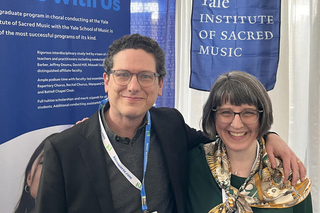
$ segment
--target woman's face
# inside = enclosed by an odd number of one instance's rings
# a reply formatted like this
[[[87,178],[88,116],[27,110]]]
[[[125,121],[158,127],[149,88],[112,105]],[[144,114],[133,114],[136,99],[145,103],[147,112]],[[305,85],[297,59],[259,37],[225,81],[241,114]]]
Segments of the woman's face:
[[[236,114],[232,122],[228,124],[222,123],[217,119],[215,120],[216,130],[218,134],[228,149],[235,151],[240,151],[245,150],[251,147],[255,146],[255,141],[257,137],[259,129],[259,121],[249,125],[248,124],[244,124],[240,118],[239,114]],[[257,110],[256,106],[252,106],[247,104],[243,104],[240,106],[231,105],[228,101],[228,103],[224,104],[216,109],[230,109],[234,112],[239,113],[246,109],[250,109]]]
[[[38,157],[37,157],[32,166],[31,170],[28,174],[27,179],[27,184],[28,184],[30,188],[30,192],[31,196],[35,199],[37,195],[40,178],[41,173],[42,169],[43,157],[43,150]]]

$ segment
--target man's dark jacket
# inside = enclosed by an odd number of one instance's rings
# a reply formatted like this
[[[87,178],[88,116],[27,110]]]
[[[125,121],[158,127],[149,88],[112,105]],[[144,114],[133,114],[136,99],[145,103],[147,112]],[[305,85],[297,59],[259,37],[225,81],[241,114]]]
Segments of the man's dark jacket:
[[[98,113],[96,113],[87,120],[73,127],[62,132],[46,143],[44,156],[45,155],[42,173],[36,204],[36,212],[43,213],[63,213],[67,212],[74,213],[110,213],[114,212],[107,168],[106,159],[106,152],[101,138]],[[191,128],[186,124],[182,116],[176,109],[164,108],[151,108],[150,110],[152,125],[151,134],[156,134],[162,147],[167,166],[174,195],[177,212],[182,213],[186,212],[187,192],[188,151],[201,143],[210,142],[207,138],[203,136],[201,132]]]

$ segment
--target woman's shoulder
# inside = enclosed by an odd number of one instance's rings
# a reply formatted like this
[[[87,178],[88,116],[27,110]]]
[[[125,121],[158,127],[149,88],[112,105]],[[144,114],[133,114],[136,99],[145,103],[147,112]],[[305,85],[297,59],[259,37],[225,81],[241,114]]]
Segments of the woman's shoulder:
[[[311,194],[309,194],[308,197],[298,204],[294,206],[287,208],[252,208],[253,212],[258,213],[296,213],[294,212],[312,213],[313,211],[311,196]]]

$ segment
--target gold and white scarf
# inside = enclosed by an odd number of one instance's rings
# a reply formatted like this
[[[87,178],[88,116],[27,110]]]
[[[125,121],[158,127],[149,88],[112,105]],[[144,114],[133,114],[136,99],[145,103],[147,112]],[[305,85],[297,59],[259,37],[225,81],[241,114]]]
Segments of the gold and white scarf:
[[[242,213],[253,212],[251,207],[264,208],[287,208],[296,205],[301,202],[307,197],[311,190],[311,181],[307,176],[304,182],[299,182],[294,186],[291,185],[291,175],[286,183],[283,182],[284,176],[282,161],[276,158],[277,167],[272,169],[265,147],[265,143],[263,139],[258,140],[259,148],[257,159],[250,174],[241,187],[237,189],[231,185],[231,169],[227,154],[226,147],[220,138],[215,143],[205,144],[204,148],[206,152],[206,159],[212,174],[220,188],[224,189],[228,197],[225,202],[218,205],[208,212],[211,213],[230,213],[236,211]]]

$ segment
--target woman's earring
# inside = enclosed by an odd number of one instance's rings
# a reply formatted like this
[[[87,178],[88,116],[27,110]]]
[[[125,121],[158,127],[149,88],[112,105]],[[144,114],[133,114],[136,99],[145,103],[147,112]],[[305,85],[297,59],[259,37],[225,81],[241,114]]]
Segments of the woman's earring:
[[[30,193],[30,189],[29,185],[25,185],[24,189],[26,193]]]

